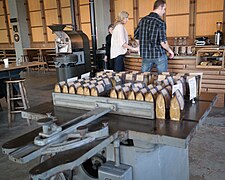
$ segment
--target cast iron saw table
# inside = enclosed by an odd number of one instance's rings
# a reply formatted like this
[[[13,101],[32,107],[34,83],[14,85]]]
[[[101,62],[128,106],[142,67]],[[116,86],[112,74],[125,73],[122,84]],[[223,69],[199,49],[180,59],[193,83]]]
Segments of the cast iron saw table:
[[[32,179],[46,179],[58,173],[68,170],[72,170],[96,154],[105,147],[107,151],[107,160],[114,160],[112,142],[117,138],[133,140],[133,146],[121,146],[121,150],[120,154],[122,163],[132,166],[133,170],[133,179],[189,179],[188,145],[195,132],[204,121],[212,108],[217,98],[216,94],[210,93],[203,93],[196,100],[195,104],[188,102],[185,103],[185,115],[182,121],[161,120],[119,115],[108,113],[89,124],[89,130],[94,131],[101,127],[102,122],[108,122],[109,132],[109,136],[103,139],[94,141],[83,146],[58,153],[34,167],[29,172]],[[3,144],[2,149],[4,153],[8,155],[11,160],[20,163],[25,163],[41,154],[40,147],[35,146],[33,142],[35,138],[41,130],[41,128],[32,131]],[[37,120],[46,117],[46,113],[52,112],[52,116],[57,118],[56,124],[60,126],[73,119],[87,112],[86,110],[55,106],[51,102],[47,102],[32,108],[22,111],[22,117]],[[31,147],[32,150],[26,151],[26,147]],[[74,175],[75,180],[77,175]],[[77,179],[82,179],[78,177]]]

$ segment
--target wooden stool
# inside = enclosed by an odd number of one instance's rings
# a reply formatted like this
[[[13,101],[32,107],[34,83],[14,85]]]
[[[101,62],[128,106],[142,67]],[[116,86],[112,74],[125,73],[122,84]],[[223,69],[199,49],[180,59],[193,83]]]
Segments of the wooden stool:
[[[14,121],[14,114],[16,113],[20,113],[21,111],[22,110],[27,109],[29,108],[29,104],[27,96],[27,94],[24,82],[25,82],[25,78],[20,78],[18,79],[8,80],[6,81],[7,93],[8,111],[8,122],[9,128],[12,124],[12,121]],[[13,87],[15,87],[18,85],[19,87],[19,91],[17,95],[16,96],[13,90]],[[20,101],[21,101],[22,101],[22,105],[20,107],[18,103]],[[27,118],[28,125],[30,125],[30,122]],[[17,106],[15,106],[15,102],[16,104]]]

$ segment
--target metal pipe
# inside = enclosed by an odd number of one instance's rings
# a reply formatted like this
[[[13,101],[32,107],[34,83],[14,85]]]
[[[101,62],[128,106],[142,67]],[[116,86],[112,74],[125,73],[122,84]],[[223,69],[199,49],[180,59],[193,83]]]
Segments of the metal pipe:
[[[75,13],[75,9],[74,0],[70,0],[71,14],[72,24],[73,28],[72,26],[74,32],[75,31],[77,30],[76,20]]]
[[[115,165],[116,167],[120,166],[120,141],[121,140],[118,139],[114,140],[114,151]]]
[[[95,17],[95,13],[94,0],[89,0],[90,13],[91,29],[92,46],[93,56],[94,65],[96,66],[97,65],[96,60],[96,51],[97,47],[96,32],[96,28]]]

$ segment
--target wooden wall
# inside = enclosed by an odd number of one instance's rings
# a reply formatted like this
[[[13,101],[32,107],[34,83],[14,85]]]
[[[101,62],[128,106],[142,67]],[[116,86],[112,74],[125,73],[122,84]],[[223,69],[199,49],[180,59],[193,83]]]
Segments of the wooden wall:
[[[216,30],[216,22],[221,21],[225,27],[225,25],[224,0],[166,0],[167,4],[167,10],[164,18],[167,23],[167,35],[170,42],[173,42],[174,37],[187,37],[189,44],[193,44],[193,40],[197,37],[204,36],[210,36],[213,40],[214,33]],[[27,11],[28,17],[27,21],[29,25],[30,32],[29,33],[32,45],[36,46],[44,44],[53,43],[55,36],[47,26],[48,26],[54,23],[72,24],[71,15],[71,9],[70,0],[26,0]],[[134,31],[140,19],[151,12],[153,8],[154,0],[110,0],[110,12],[112,23],[114,22],[119,12],[123,10],[129,12],[129,22],[125,25],[129,35],[133,36]],[[12,44],[13,39],[9,20],[10,14],[8,6],[8,0],[0,0],[0,47],[5,44]],[[89,0],[73,0],[76,6],[75,10],[78,30],[79,29],[83,30],[91,40],[90,12],[89,11]],[[223,26],[223,32],[225,33],[225,29]]]

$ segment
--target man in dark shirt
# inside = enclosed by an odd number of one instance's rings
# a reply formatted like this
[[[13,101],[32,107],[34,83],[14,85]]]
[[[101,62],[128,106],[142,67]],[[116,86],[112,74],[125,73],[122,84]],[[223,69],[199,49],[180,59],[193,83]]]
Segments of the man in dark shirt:
[[[164,0],[156,0],[154,4],[153,11],[148,15],[141,19],[136,29],[134,34],[134,38],[138,40],[140,45],[140,54],[142,58],[142,72],[147,72],[151,71],[152,68],[155,63],[157,69],[159,73],[167,71],[168,63],[168,59],[166,54],[166,50],[169,54],[169,58],[171,59],[175,56],[173,52],[170,48],[167,41],[166,34],[166,24],[162,19],[163,15],[165,14],[166,8],[166,4]]]

